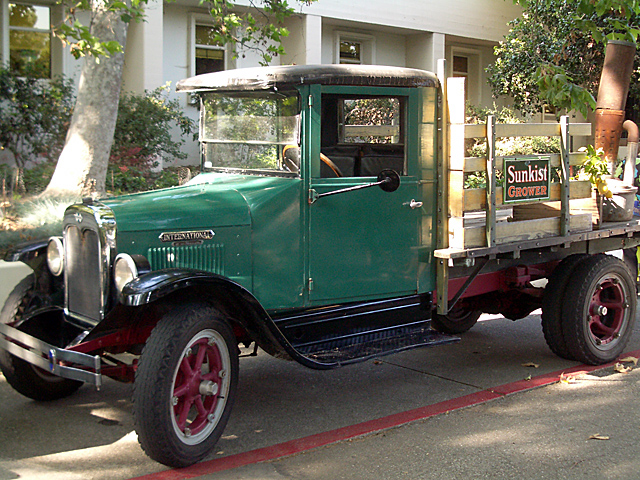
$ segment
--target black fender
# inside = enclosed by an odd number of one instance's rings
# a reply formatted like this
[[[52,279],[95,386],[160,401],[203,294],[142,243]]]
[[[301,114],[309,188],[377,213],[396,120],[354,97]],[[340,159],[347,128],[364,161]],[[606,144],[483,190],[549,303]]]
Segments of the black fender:
[[[17,262],[19,261],[29,266],[35,271],[37,271],[46,265],[46,253],[49,240],[47,239],[42,239],[40,240],[24,243],[17,245],[8,251],[4,257],[4,261],[9,262]]]
[[[49,242],[48,238],[17,245],[8,251],[3,259],[7,262],[21,262],[27,265],[33,269],[35,277],[35,284],[34,289],[35,293],[40,299],[40,305],[42,308],[51,307],[58,307],[62,308],[64,300],[64,293],[63,276],[55,277],[50,271],[47,264],[47,247]]]
[[[232,320],[238,322],[261,348],[274,357],[295,360],[312,368],[331,368],[331,366],[323,366],[301,355],[287,340],[260,303],[249,291],[239,284],[223,276],[197,270],[185,269],[165,269],[150,272],[142,275],[125,286],[119,298],[120,304],[130,307],[139,307],[156,302],[180,291],[200,301],[209,302],[218,308]]]

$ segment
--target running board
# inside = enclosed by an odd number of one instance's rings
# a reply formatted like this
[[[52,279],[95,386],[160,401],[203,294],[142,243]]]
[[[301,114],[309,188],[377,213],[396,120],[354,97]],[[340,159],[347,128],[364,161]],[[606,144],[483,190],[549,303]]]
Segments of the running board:
[[[459,342],[460,338],[435,331],[430,328],[430,322],[422,322],[418,325],[397,327],[374,332],[368,331],[360,333],[354,333],[346,337],[324,341],[315,342],[305,345],[295,345],[296,351],[313,363],[338,366],[352,363],[420,347],[443,345]]]

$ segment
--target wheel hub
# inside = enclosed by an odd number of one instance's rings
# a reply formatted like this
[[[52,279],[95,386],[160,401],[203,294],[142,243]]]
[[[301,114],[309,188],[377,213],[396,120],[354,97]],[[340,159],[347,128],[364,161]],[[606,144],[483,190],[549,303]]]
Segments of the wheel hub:
[[[218,384],[212,381],[201,381],[199,387],[199,392],[201,395],[208,396],[216,395],[218,393],[219,387],[218,389]]]
[[[607,307],[602,305],[596,305],[595,308],[594,314],[596,315],[603,316],[607,315],[608,311]]]
[[[625,292],[620,282],[615,278],[604,278],[594,291],[591,300],[589,322],[589,328],[594,344],[598,346],[609,344],[618,338],[620,330],[624,322],[625,314],[628,304],[625,298]]]

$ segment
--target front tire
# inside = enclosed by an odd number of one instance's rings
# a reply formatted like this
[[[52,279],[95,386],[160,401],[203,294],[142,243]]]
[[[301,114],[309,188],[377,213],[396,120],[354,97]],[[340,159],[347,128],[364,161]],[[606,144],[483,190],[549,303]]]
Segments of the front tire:
[[[83,383],[78,381],[67,379],[53,375],[44,370],[33,365],[0,349],[0,368],[7,381],[16,391],[29,398],[39,401],[51,401],[69,396],[79,389]],[[18,283],[8,297],[0,314],[0,322],[12,326],[41,340],[55,344],[45,330],[39,324],[27,321],[22,323],[24,316],[32,309],[37,306],[38,300],[34,293],[35,275],[30,274]]]
[[[220,319],[216,311],[210,307],[192,304],[183,306],[165,315],[153,330],[141,355],[135,379],[133,398],[133,412],[139,441],[143,449],[152,459],[171,467],[184,467],[200,461],[210,453],[224,430],[230,414],[236,391],[239,365],[235,336],[228,324]]]
[[[572,276],[577,281],[568,283],[564,296],[563,321],[563,331],[566,345],[573,358],[587,364],[598,365],[613,361],[622,353],[632,333],[636,312],[636,300],[635,283],[627,267],[621,260],[609,255],[597,255],[586,259],[577,265]]]

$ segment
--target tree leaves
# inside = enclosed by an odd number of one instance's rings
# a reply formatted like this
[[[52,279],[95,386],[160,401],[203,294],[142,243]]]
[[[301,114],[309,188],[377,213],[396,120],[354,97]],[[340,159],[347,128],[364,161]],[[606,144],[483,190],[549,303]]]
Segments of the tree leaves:
[[[215,40],[222,45],[233,44],[234,55],[244,57],[249,49],[256,52],[262,57],[262,64],[269,64],[275,56],[282,55],[286,52],[281,44],[282,39],[289,36],[289,31],[283,25],[283,21],[295,13],[295,9],[288,4],[286,0],[256,0],[249,2],[252,10],[241,15],[234,11],[236,4],[228,0],[200,0],[200,5],[207,7],[214,21]],[[144,8],[149,0],[111,0],[90,2],[86,0],[72,1],[61,2],[66,5],[67,17],[54,28],[54,34],[65,44],[69,46],[71,54],[76,58],[91,55],[98,58],[102,56],[108,57],[123,51],[123,47],[117,42],[104,41],[91,33],[90,26],[82,24],[75,15],[80,12],[100,8],[119,13],[122,20],[126,23],[143,21],[144,17]],[[308,5],[317,0],[296,0],[299,5]],[[254,14],[260,16],[258,21]]]
[[[290,32],[283,24],[286,19],[295,13],[295,9],[290,6],[286,0],[255,0],[249,3],[253,10],[241,15],[234,13],[235,4],[228,0],[200,0],[200,4],[210,9],[210,14],[214,20],[214,29],[217,41],[222,45],[232,45],[234,57],[245,57],[248,51],[254,51],[260,55],[262,65],[268,65],[276,56],[283,55],[285,51],[281,43],[283,38],[288,37]],[[308,5],[317,0],[296,0],[301,5]]]
[[[638,365],[638,358],[632,356],[628,356],[619,360],[614,366],[614,371],[618,373],[628,373],[632,371],[634,367]],[[627,366],[623,365],[623,361],[625,363],[633,363],[633,366]]]
[[[495,95],[511,95],[514,100],[514,107],[526,114],[541,111],[545,104],[561,110],[578,110],[584,115],[596,106],[594,96],[597,89],[603,57],[603,44],[610,39],[635,41],[640,33],[640,0],[547,0],[536,2],[525,0],[513,0],[524,8],[523,15],[508,24],[511,28],[505,39],[495,50],[498,60],[488,68],[491,84]]]
[[[46,83],[34,76],[13,72],[6,68],[0,68],[0,149],[6,149],[12,152],[18,166],[22,168],[27,160],[42,157],[53,159],[58,155],[63,145],[71,115],[74,98],[71,80],[54,79]]]
[[[639,360],[637,357],[629,356],[621,359],[620,358],[620,362],[631,362],[635,365],[633,366],[637,366]]]

